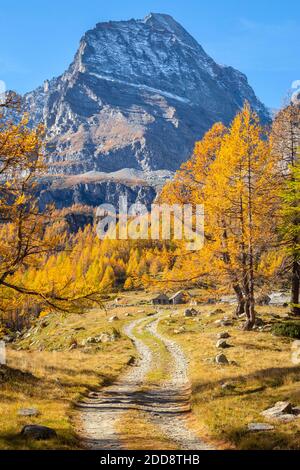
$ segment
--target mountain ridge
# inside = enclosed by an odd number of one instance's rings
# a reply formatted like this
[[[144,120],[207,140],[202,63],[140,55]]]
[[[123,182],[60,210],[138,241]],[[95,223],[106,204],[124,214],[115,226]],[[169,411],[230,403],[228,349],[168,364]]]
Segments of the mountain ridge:
[[[43,85],[24,96],[24,109],[29,112],[32,124],[45,123],[47,138],[47,158],[50,175],[80,175],[91,171],[112,173],[127,168],[148,172],[160,170],[175,171],[189,158],[195,142],[218,120],[228,125],[246,99],[266,123],[269,119],[268,112],[249,85],[245,75],[231,67],[217,64],[182,26],[168,14],[150,13],[145,19],[99,23],[82,37],[73,61],[65,72],[58,77],[45,81]]]

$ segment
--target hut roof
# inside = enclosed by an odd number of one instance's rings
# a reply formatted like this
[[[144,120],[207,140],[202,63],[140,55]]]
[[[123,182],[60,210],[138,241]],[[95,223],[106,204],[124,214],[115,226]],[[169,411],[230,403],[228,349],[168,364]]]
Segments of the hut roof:
[[[185,292],[181,290],[182,291],[179,291],[172,296],[171,295],[170,300],[174,300],[175,299],[179,296],[186,295],[186,294]]]

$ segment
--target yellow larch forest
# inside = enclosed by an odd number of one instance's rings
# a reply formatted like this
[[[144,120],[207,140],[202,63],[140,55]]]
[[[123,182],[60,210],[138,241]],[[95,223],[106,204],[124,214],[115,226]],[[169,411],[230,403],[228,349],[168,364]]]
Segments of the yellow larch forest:
[[[228,128],[217,122],[195,146],[193,155],[177,172],[173,180],[167,183],[158,198],[158,202],[172,204],[203,204],[205,209],[205,245],[200,251],[187,252],[183,241],[143,240],[98,240],[94,226],[88,226],[74,234],[69,232],[63,212],[50,207],[45,215],[39,213],[34,194],[36,177],[44,171],[42,128],[29,130],[26,116],[17,125],[7,120],[0,130],[1,172],[6,181],[1,183],[0,268],[1,314],[3,321],[9,319],[12,324],[27,316],[44,314],[50,310],[82,310],[94,302],[100,302],[107,293],[121,290],[142,289],[165,290],[175,287],[203,286],[207,296],[235,292],[238,302],[236,314],[246,313],[245,329],[251,329],[255,321],[255,298],[263,292],[275,286],[289,285],[294,271],[299,269],[299,148],[283,170],[289,138],[286,131],[288,111],[282,111],[271,130],[263,127],[247,102]],[[298,312],[299,296],[294,296],[293,309]],[[288,234],[282,230],[282,226],[291,227]],[[292,111],[299,117],[299,107]],[[292,256],[292,268],[288,267]]]

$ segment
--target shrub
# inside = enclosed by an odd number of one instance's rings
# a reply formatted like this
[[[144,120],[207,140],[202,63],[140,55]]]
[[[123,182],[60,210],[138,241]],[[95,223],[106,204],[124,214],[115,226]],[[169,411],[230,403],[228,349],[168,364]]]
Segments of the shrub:
[[[290,321],[288,322],[282,323],[274,325],[273,329],[273,333],[277,336],[282,336],[291,338],[296,339],[300,339],[300,321]]]

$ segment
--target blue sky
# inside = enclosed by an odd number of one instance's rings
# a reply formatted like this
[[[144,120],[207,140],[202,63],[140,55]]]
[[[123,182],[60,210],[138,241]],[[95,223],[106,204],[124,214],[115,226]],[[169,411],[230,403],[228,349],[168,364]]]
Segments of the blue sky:
[[[61,74],[72,60],[81,37],[85,31],[101,21],[137,18],[142,18],[149,12],[169,13],[188,30],[217,62],[233,66],[246,74],[257,95],[267,106],[278,107],[282,104],[292,82],[300,79],[300,0],[243,0],[163,0],[122,0],[32,0],[11,2],[0,0],[0,80],[4,80],[9,88],[22,93],[30,90],[41,84],[46,79]]]

